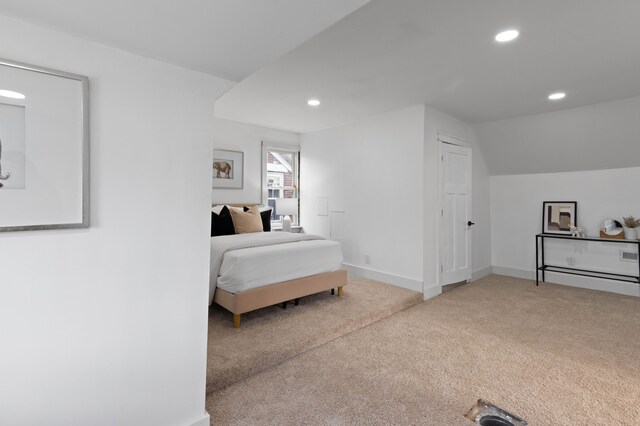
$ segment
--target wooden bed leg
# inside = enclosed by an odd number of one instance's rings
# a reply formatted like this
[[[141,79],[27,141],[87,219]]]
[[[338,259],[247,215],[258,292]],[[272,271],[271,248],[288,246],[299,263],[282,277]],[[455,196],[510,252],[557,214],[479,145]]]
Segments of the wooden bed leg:
[[[299,302],[299,298],[296,298],[294,301],[294,305],[297,306],[298,306]]]
[[[334,295],[335,294],[335,290],[333,287],[331,290],[331,295]]]
[[[235,328],[239,328],[240,326],[241,318],[241,314],[233,314],[233,327]]]
[[[339,287],[338,288],[338,297],[343,297],[343,287],[341,286]]]
[[[282,302],[281,308],[284,309],[286,309],[287,305],[287,302]]]

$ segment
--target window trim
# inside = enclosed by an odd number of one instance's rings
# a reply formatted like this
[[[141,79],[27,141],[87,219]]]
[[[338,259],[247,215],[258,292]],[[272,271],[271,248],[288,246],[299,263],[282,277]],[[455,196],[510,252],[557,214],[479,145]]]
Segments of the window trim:
[[[299,200],[300,196],[299,188],[300,168],[300,147],[295,145],[276,143],[261,141],[262,148],[261,165],[262,172],[261,191],[262,204],[267,206],[269,201],[268,192],[268,173],[266,165],[269,151],[281,152],[294,154],[295,165],[293,165],[295,179],[294,177],[293,187],[285,187],[277,188],[283,191],[290,190],[294,190],[296,196]],[[300,222],[300,214],[298,214],[292,224],[297,226]],[[273,224],[277,224],[281,223],[280,219],[272,222]]]

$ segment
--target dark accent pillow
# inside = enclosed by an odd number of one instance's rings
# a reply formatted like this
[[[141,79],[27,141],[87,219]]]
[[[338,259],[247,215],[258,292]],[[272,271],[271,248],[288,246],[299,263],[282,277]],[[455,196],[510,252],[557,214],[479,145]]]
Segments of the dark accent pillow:
[[[231,215],[226,205],[221,210],[219,214],[212,212],[211,236],[235,235],[235,230],[231,216]]]
[[[271,209],[260,212],[260,214],[263,226],[263,231],[266,232],[270,232],[271,230]]]
[[[262,211],[260,213],[261,219],[263,226],[263,231],[266,232],[270,232],[271,230],[271,213],[272,211],[270,207],[268,210]],[[243,209],[245,212],[249,210],[249,208],[245,206],[244,205]]]

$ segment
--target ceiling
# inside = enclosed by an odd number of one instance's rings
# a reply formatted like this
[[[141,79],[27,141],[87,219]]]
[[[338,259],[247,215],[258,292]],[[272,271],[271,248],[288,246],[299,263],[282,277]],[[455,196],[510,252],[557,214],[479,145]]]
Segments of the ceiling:
[[[0,0],[0,13],[129,51],[240,82],[217,102],[217,116],[297,132],[306,132],[329,127],[422,102],[474,124],[547,112],[640,95],[640,1],[634,0],[481,0],[186,0],[179,2],[171,0]],[[519,29],[522,36],[511,44],[498,44],[492,39],[498,31],[513,27]],[[545,96],[556,90],[567,91],[567,99],[550,103]],[[306,105],[306,99],[317,96],[323,103],[315,109]]]
[[[640,95],[640,0],[603,0],[373,0],[333,26],[243,80],[218,101],[216,114],[220,117],[298,132],[307,132],[356,120],[386,111],[414,104],[425,103],[472,123],[484,122],[547,112]],[[514,43],[497,44],[493,37],[498,31],[512,27],[518,28],[522,34]],[[557,90],[567,91],[567,99],[557,102],[549,102],[546,95]],[[323,102],[317,109],[306,106],[306,100],[311,97],[318,97]]]
[[[367,2],[368,0],[131,0],[0,0],[0,13],[63,31],[67,33],[142,55],[151,57],[232,80],[239,81],[328,27]]]

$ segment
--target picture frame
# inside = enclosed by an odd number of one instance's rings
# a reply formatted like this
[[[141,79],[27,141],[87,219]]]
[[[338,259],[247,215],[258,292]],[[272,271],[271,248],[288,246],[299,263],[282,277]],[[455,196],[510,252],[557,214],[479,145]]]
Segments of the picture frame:
[[[243,181],[244,173],[244,153],[240,151],[234,151],[218,149],[213,149],[213,176],[212,189],[243,189],[244,185]]]
[[[90,227],[89,120],[89,78],[85,76],[4,59],[0,59],[0,155],[0,212],[0,232],[84,228]]]
[[[577,201],[544,201],[543,204],[542,227],[542,233],[553,234],[571,234],[571,227],[577,226]]]

